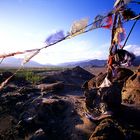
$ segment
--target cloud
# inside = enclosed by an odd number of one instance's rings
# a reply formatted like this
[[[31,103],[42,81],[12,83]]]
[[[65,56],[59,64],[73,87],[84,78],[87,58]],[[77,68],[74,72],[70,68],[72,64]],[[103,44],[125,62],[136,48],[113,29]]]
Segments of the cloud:
[[[137,56],[140,56],[140,45],[128,45],[123,49],[125,49],[133,53]]]
[[[40,54],[39,54],[35,57],[32,59],[38,62],[43,64],[47,63],[56,64],[60,63],[69,62],[79,61],[91,59],[106,59],[107,55],[107,51],[105,49],[101,51],[102,50],[98,50],[95,46],[94,48],[91,43],[87,41],[84,40],[80,41],[74,40],[73,42],[72,40],[70,41],[67,40],[67,42],[63,42],[59,44],[59,43],[44,50],[42,50]]]

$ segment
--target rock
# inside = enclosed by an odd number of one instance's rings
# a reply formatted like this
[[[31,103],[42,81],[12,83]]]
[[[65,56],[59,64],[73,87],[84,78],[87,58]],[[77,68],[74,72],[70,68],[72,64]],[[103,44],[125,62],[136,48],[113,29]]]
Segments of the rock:
[[[12,75],[13,75],[13,73],[8,71],[7,71],[0,73],[0,84],[2,82]],[[11,81],[11,80],[10,79],[10,81]]]
[[[65,87],[64,86],[63,82],[55,82],[57,83],[47,84],[43,84],[37,85],[37,88],[41,90],[41,92],[46,91],[56,91],[56,92],[61,90]]]
[[[68,85],[72,86],[72,84],[74,88],[75,84],[77,89],[77,85],[80,89],[82,85],[86,80],[92,79],[91,78],[95,76],[93,75],[89,72],[78,66],[74,68],[72,69],[68,69],[63,71],[55,72],[57,73],[50,75],[52,74],[45,76],[47,77],[45,77],[40,81],[41,85],[43,83],[47,84],[45,83],[50,84],[55,83],[59,81],[63,81],[64,83],[64,85],[68,86]]]
[[[120,88],[124,87],[123,86],[123,85],[128,78],[132,75],[133,75],[134,72],[129,69],[123,68],[116,68],[116,75],[117,76],[113,77],[112,82],[118,82],[121,87]],[[101,73],[99,74],[95,77],[94,77],[88,81],[87,81],[83,84],[82,88],[85,89],[88,87],[88,89],[92,89],[96,87],[98,88],[102,83],[107,75],[107,73]]]
[[[48,139],[44,131],[41,129],[41,128],[37,130],[29,140],[48,140]]]
[[[130,70],[125,68],[117,68],[116,70],[117,74],[115,78],[114,76],[112,80],[112,84],[111,86],[111,82],[109,87],[100,87],[107,75],[107,73],[101,73],[97,76],[86,82],[85,83],[83,86],[84,92],[84,94],[86,98],[85,103],[85,107],[87,111],[91,113],[91,114],[86,115],[90,118],[95,118],[98,120],[107,116],[109,116],[114,112],[115,112],[119,111],[121,104],[121,92],[123,85],[128,78],[133,74],[133,71]]]
[[[99,118],[101,114],[107,112],[112,111],[110,112],[115,112],[120,108],[121,102],[121,90],[119,85],[117,84],[119,83],[113,83],[113,85],[109,87],[97,88],[95,88],[91,90],[86,89],[84,93],[86,98],[85,103],[86,110],[92,114],[93,114],[94,117],[97,116],[95,117],[99,116]]]
[[[101,121],[94,131],[89,139],[90,140],[125,140],[125,135],[121,126],[115,121],[111,119],[103,119],[105,120]]]
[[[122,99],[124,103],[134,104],[136,105],[140,105],[140,72],[138,71],[134,73],[126,82],[125,86],[123,87],[122,94]]]

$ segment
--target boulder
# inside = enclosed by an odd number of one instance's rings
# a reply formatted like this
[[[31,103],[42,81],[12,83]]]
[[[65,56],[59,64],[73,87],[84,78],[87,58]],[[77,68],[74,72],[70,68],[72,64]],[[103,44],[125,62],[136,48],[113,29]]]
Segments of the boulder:
[[[123,88],[122,93],[122,97],[123,103],[127,103],[131,104],[140,105],[140,72],[139,70],[135,72],[126,82],[125,86]]]
[[[110,81],[114,82],[118,82],[122,89],[123,85],[128,78],[132,75],[133,75],[134,72],[132,70],[124,68],[116,68],[116,76],[112,78],[112,80]],[[87,86],[89,88],[87,89],[92,89],[96,87],[97,88],[101,85],[107,75],[107,73],[99,73],[99,74],[88,81],[85,82],[82,87],[84,90]]]
[[[111,119],[103,119],[105,120],[101,121],[94,131],[89,139],[90,140],[125,140],[125,135],[121,126],[115,121]]]
[[[59,91],[63,89],[64,87],[64,86],[63,82],[55,82],[57,83],[47,84],[43,84],[37,85],[37,88],[41,90],[41,92],[46,91]]]
[[[77,87],[81,88],[82,84],[87,80],[91,79],[91,78],[95,76],[93,75],[89,72],[82,68],[78,66],[77,67],[70,69],[65,70],[63,71],[59,71],[55,73],[45,76],[40,82],[42,84],[50,84],[55,83],[59,81],[63,81],[64,83],[64,85],[72,87],[73,86],[74,88],[75,84],[77,89]]]
[[[111,115],[109,114],[108,114],[109,112],[113,112],[117,111],[120,107],[121,103],[121,90],[119,85],[117,84],[119,83],[113,83],[110,87],[96,88],[95,88],[91,90],[88,89],[84,91],[84,94],[86,98],[85,103],[85,107],[88,113],[89,111],[90,113],[93,117],[93,118],[97,118],[98,120],[98,116],[99,117],[103,114],[107,113],[108,115]]]
[[[84,90],[84,94],[86,99],[85,101],[85,105],[86,111],[89,113],[91,114],[87,114],[88,119],[89,118],[93,118],[94,120],[97,119],[97,120],[110,116],[115,112],[119,111],[121,104],[122,99],[121,98],[121,92],[123,85],[128,78],[133,74],[133,71],[130,70],[125,68],[116,68],[116,76],[112,78],[112,79],[109,85],[107,86],[101,86],[107,77],[107,73],[101,73],[95,77],[88,81],[86,81],[82,87]]]

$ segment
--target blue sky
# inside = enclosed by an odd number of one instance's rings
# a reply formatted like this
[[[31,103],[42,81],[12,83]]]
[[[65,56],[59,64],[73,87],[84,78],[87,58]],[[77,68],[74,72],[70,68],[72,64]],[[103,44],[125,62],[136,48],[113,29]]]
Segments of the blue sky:
[[[113,7],[115,0],[0,0],[0,47],[0,54],[29,49],[39,48],[45,46],[44,42],[47,37],[53,33],[57,31],[62,30],[66,33],[70,30],[73,22],[87,17],[89,18],[89,23],[93,22],[95,16],[99,14],[105,14],[110,11]],[[32,59],[33,60],[43,64],[47,63],[56,64],[66,62],[77,61],[91,59],[107,59],[108,51],[110,44],[110,39],[111,31],[106,29],[97,29],[84,34],[79,35],[75,37],[64,41],[41,51],[39,54]],[[138,21],[134,30],[127,43],[126,49],[132,51],[138,55],[140,55],[140,38],[139,40],[140,32],[140,21]],[[140,5],[130,4],[129,6],[137,12],[135,13],[140,13]],[[133,23],[133,21],[125,24],[126,33],[128,33]],[[19,55],[16,57],[24,57]]]

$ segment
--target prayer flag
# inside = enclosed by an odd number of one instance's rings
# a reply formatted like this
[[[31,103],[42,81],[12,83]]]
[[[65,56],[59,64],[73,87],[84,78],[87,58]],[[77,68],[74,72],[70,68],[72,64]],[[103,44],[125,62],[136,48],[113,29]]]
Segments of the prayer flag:
[[[108,78],[107,79],[107,75],[104,80],[100,86],[99,87],[101,88],[106,87],[110,87],[112,84]]]
[[[126,36],[125,29],[122,27],[118,27],[115,32],[114,39],[113,40],[118,44],[124,40]]]
[[[118,6],[118,4],[123,0],[116,0],[115,5],[114,3],[114,7]]]
[[[112,20],[112,15],[107,16],[106,18],[104,18],[102,27],[108,29],[110,29],[112,25],[113,21]]]
[[[91,29],[101,28],[100,27],[102,26],[103,16],[99,15],[97,15],[94,20],[93,25]]]
[[[20,54],[23,54],[25,52],[15,52],[13,53],[12,53],[0,55],[0,58],[3,58],[12,56]]]
[[[110,29],[112,25],[113,21],[112,23],[112,15],[109,15],[106,17],[99,15],[95,17],[92,28],[91,27],[91,31],[93,29],[104,27],[102,28]]]
[[[60,31],[59,31],[51,35],[46,39],[45,43],[48,45],[54,44],[55,43],[59,41],[64,39],[65,38],[64,33],[62,30]]]
[[[88,18],[85,18],[78,21],[75,21],[72,25],[71,31],[70,34],[71,36],[75,36],[84,32],[87,26],[88,22]]]
[[[23,65],[30,61],[31,57],[32,58],[40,52],[40,49],[37,50],[32,52],[28,55],[24,57],[26,58],[23,59],[22,65]]]
[[[121,4],[127,4],[132,0],[116,0],[115,5],[114,3],[114,7],[116,7]]]

